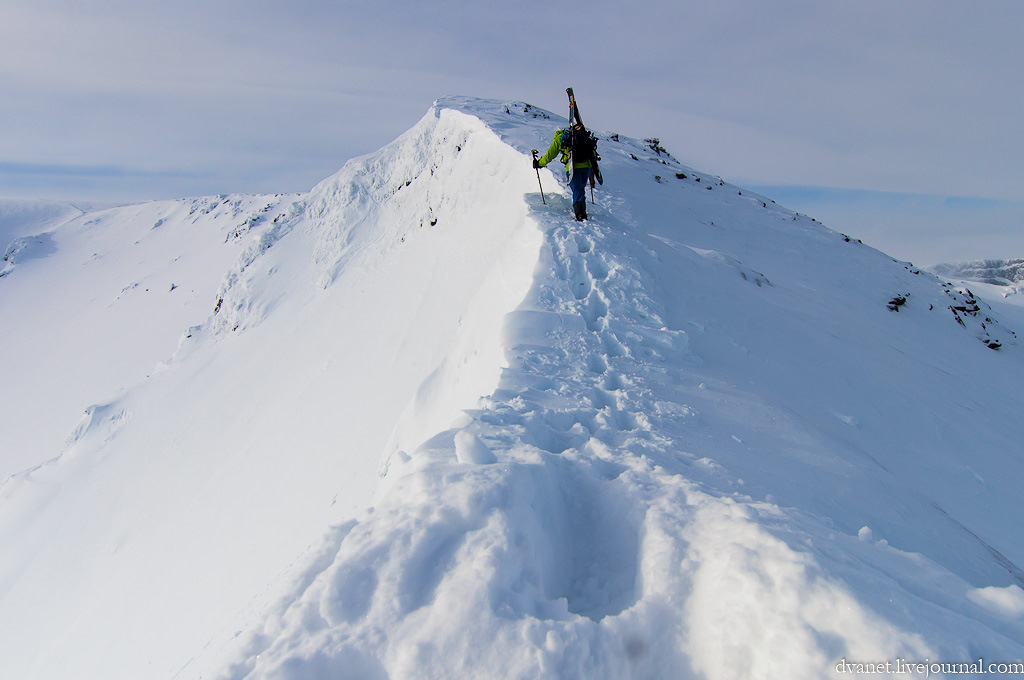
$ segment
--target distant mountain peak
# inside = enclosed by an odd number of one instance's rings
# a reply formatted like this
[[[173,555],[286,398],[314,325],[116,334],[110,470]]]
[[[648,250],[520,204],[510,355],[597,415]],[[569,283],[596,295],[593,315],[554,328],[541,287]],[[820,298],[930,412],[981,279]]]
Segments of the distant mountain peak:
[[[1003,260],[980,260],[958,263],[944,263],[936,265],[932,268],[933,272],[942,277],[984,283],[1001,286],[1014,286],[1024,283],[1024,258]]]

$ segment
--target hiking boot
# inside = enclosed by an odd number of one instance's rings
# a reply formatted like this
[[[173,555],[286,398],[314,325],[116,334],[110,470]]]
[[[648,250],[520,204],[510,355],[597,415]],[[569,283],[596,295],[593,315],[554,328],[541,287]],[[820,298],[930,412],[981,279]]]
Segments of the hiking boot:
[[[587,219],[586,203],[582,201],[573,204],[574,213],[576,221],[583,221]]]

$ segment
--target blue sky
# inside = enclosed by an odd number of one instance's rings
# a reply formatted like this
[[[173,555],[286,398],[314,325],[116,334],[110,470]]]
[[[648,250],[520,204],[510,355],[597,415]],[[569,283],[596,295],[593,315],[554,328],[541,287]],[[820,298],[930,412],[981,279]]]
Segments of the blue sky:
[[[338,169],[347,158],[377,149],[418,121],[436,97],[452,94],[522,100],[560,113],[566,85],[574,85],[588,125],[636,137],[655,136],[682,162],[761,192],[903,259],[924,265],[949,259],[1024,256],[1024,134],[1021,127],[1024,4],[1013,2],[709,2],[588,2],[509,0],[499,3],[391,0],[373,2],[180,0],[171,4],[121,0],[6,0],[0,8],[0,196],[127,201],[217,193],[303,191]]]

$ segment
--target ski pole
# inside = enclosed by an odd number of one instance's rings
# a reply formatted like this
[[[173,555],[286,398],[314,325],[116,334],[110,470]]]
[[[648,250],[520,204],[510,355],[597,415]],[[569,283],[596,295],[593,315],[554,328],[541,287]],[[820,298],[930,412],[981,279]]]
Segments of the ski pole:
[[[545,199],[541,181],[539,173],[539,168],[535,168],[536,172],[539,186],[542,197],[542,201],[546,206],[546,199]],[[538,159],[537,158],[538,150],[536,149],[532,149],[532,156],[535,163]]]

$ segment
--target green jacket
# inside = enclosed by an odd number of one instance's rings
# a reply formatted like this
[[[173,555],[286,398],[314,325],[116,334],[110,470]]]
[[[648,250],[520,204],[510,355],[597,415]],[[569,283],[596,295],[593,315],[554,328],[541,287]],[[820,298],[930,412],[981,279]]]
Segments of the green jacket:
[[[569,160],[571,148],[568,141],[563,146],[562,141],[563,134],[568,129],[557,129],[554,134],[553,141],[546,153],[539,160],[539,165],[543,167],[550,163],[560,152],[562,155],[560,161],[566,165],[566,170],[569,171]],[[576,162],[572,165],[577,168],[591,168],[591,161],[584,161],[582,162]]]

